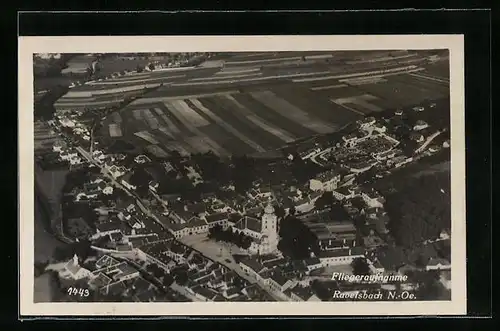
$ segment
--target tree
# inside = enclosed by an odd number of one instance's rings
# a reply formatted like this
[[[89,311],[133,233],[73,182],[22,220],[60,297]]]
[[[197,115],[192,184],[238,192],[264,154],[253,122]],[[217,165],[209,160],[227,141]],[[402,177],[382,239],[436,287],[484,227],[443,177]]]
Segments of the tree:
[[[164,273],[164,272],[159,266],[155,264],[152,272],[155,277],[158,278],[162,277]]]
[[[353,272],[354,275],[369,275],[370,273],[370,269],[368,264],[365,258],[356,258],[352,261],[351,265]]]
[[[163,286],[168,287],[169,287],[173,284],[174,280],[173,276],[167,273],[165,273],[163,277]]]
[[[386,201],[385,208],[389,217],[388,227],[398,245],[405,247],[411,247],[428,239],[433,239],[437,238],[443,229],[448,229],[451,227],[450,198],[449,193],[442,192],[449,192],[450,182],[449,172],[443,172],[437,174],[420,176],[418,179],[401,178],[401,183],[395,183],[397,193],[389,194],[386,197]]]
[[[154,270],[156,265],[154,264],[148,264],[146,267],[146,271],[149,273],[153,273]]]
[[[434,271],[417,271],[409,274],[409,278],[416,282],[418,286],[415,294],[418,300],[435,300],[439,298],[440,291],[439,278],[439,274]]]
[[[54,260],[59,262],[62,261],[68,260],[74,253],[73,254],[73,250],[68,247],[65,247],[57,246],[54,250],[53,256]]]
[[[46,268],[48,264],[48,261],[43,261],[45,262],[35,262],[34,267],[35,277],[37,277],[44,273]]]
[[[280,219],[281,219],[285,217],[286,213],[285,214],[285,210],[282,205],[278,206],[277,206],[275,210],[275,213],[279,220]]]
[[[188,281],[188,276],[186,271],[179,271],[174,277],[176,283],[182,286],[186,284]]]
[[[292,258],[293,259],[302,259],[309,258],[312,253],[319,254],[319,248],[316,236],[299,220],[295,217],[289,214],[281,223],[279,234],[281,238],[280,242],[278,244],[278,248],[283,254]]]
[[[311,288],[318,298],[322,300],[323,301],[327,301],[331,299],[332,295],[332,294],[329,289],[329,287],[332,288],[332,286],[327,287],[324,283],[316,279],[314,280],[313,280],[311,284]],[[337,283],[333,284],[333,285],[337,285],[335,284]]]
[[[328,192],[324,192],[315,202],[315,208],[318,209],[322,209],[331,205],[334,201],[333,195],[332,192],[326,191]]]

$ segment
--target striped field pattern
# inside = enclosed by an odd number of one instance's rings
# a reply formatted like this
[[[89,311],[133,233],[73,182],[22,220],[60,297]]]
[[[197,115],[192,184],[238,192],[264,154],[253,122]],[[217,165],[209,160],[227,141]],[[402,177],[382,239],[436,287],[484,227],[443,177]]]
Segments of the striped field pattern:
[[[449,77],[446,64],[427,65],[424,56],[411,52],[358,52],[361,56],[351,55],[347,51],[331,53],[274,52],[270,53],[237,54],[223,61],[215,60],[214,65],[198,68],[160,72],[147,72],[115,76],[106,80],[95,81],[74,89],[57,101],[56,108],[103,107],[123,100],[127,97],[144,91],[144,87],[153,86],[157,87],[136,99],[119,111],[107,117],[103,132],[110,139],[130,140],[133,145],[142,148],[159,157],[164,157],[174,152],[186,155],[211,151],[220,157],[260,153],[280,148],[289,143],[301,138],[335,132],[346,125],[371,113],[413,105],[449,96]]]

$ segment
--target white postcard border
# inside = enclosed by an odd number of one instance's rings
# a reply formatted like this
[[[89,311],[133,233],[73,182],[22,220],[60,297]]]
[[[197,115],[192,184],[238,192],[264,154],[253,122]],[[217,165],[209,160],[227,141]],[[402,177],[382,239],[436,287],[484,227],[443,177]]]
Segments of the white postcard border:
[[[365,315],[390,316],[415,315],[466,315],[466,243],[465,208],[465,124],[464,81],[464,35],[368,35],[311,36],[97,36],[19,37],[18,74],[19,102],[18,106],[19,130],[19,232],[20,251],[19,310],[20,316],[80,316],[84,315],[105,316],[125,316],[148,315],[155,316],[244,315],[301,316],[316,315],[320,316]],[[384,49],[450,49],[451,147],[452,259],[452,301],[412,302],[319,302],[287,303],[269,302],[237,303],[233,302],[187,303],[34,303],[34,154],[33,107],[34,103],[33,82],[33,53],[171,52],[262,51],[316,51],[349,50],[379,50]]]

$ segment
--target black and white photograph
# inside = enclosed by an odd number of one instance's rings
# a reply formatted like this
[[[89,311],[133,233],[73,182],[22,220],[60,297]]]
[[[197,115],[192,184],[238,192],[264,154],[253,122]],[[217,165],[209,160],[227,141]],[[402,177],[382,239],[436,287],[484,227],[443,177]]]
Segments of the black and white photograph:
[[[342,308],[347,302],[360,304],[359,313],[381,308],[381,314],[407,312],[434,314],[442,309],[454,313],[465,308],[465,203],[463,73],[463,40],[459,37],[399,36],[394,37],[352,36],[367,39],[366,48],[350,49],[345,40],[318,41],[317,48],[306,49],[275,36],[274,49],[259,36],[246,43],[239,38],[196,37],[200,45],[187,41],[167,48],[147,37],[137,37],[137,46],[116,36],[84,43],[71,53],[73,42],[28,40],[23,59],[31,62],[20,65],[20,93],[26,96],[20,121],[22,169],[21,234],[22,291],[21,306],[33,314],[80,314],[79,306],[94,314],[156,314],[160,311],[191,314],[219,309],[221,315],[246,309],[244,303],[254,303],[255,314],[269,314],[267,303],[275,304],[277,315],[287,313],[356,314],[356,307]]]

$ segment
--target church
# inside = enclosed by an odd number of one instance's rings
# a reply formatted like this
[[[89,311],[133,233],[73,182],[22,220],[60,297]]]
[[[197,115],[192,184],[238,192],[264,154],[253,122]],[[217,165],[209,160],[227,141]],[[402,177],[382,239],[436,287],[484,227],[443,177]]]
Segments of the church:
[[[278,220],[273,206],[269,203],[265,208],[261,219],[247,216],[242,218],[234,224],[233,229],[234,232],[242,233],[254,239],[251,245],[248,249],[249,253],[253,255],[263,255],[277,252],[277,248],[279,239],[278,230]]]

